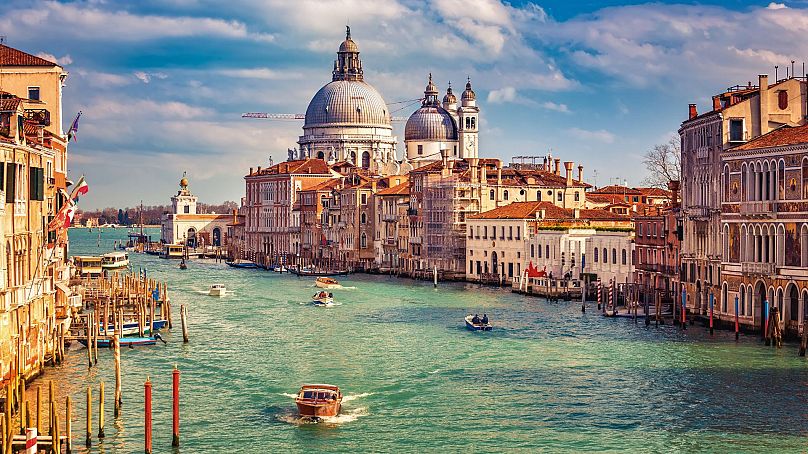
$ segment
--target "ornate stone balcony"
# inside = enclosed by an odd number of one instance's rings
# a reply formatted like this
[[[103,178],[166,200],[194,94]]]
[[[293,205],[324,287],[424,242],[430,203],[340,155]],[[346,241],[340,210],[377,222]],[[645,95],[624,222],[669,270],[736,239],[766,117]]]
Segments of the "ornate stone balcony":
[[[741,215],[754,216],[775,217],[777,212],[777,205],[772,201],[751,201],[749,202],[741,202],[739,211]]]
[[[741,262],[741,270],[743,274],[752,275],[769,276],[773,276],[775,273],[775,263],[755,262]]]

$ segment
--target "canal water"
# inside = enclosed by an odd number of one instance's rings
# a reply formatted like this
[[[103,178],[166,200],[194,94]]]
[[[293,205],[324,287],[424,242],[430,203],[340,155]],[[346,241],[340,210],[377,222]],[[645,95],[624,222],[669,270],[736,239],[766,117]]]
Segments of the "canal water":
[[[74,343],[64,366],[47,369],[45,377],[59,380],[61,393],[74,396],[74,445],[83,453],[86,383],[107,382],[107,437],[100,443],[94,434],[92,452],[143,452],[143,383],[149,375],[154,385],[154,452],[171,452],[171,371],[176,364],[181,371],[181,452],[349,452],[500,451],[662,451],[804,452],[808,433],[808,364],[791,344],[780,350],[765,347],[755,337],[742,337],[738,344],[730,332],[709,336],[704,328],[693,326],[684,333],[669,325],[656,328],[624,319],[604,319],[596,314],[592,303],[583,315],[579,303],[551,302],[498,289],[453,283],[433,284],[383,276],[352,275],[339,280],[349,288],[333,291],[339,306],[322,309],[305,304],[315,291],[312,280],[258,270],[239,270],[211,260],[190,262],[188,270],[180,271],[176,262],[138,254],[130,255],[135,271],[144,266],[151,277],[168,281],[175,317],[175,330],[164,335],[169,345],[122,350],[123,416],[115,422],[112,417],[113,364],[110,350],[99,351],[99,366],[88,370],[85,348]],[[304,424],[295,417],[294,393],[303,382],[338,384],[346,396],[341,417],[318,424]],[[70,230],[71,254],[98,254],[111,250],[114,240],[125,239],[126,231],[105,229],[98,239],[98,231]],[[469,313],[487,313],[496,330],[478,334],[465,330],[462,317]],[[183,345],[178,316],[180,303],[188,307],[190,343]],[[224,283],[231,294],[220,299],[205,294],[211,283]]]

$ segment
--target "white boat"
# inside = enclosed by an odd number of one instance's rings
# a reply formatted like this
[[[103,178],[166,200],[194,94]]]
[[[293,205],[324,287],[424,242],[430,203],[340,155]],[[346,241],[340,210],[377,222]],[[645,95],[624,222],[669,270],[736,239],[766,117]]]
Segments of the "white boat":
[[[108,253],[101,256],[101,265],[102,269],[108,270],[113,269],[125,268],[129,266],[128,253],[120,251]]]
[[[214,284],[210,286],[209,295],[212,296],[225,296],[226,292],[226,287],[222,284]]]
[[[342,287],[337,280],[327,277],[318,277],[315,282],[315,285],[320,288],[329,289],[341,289]]]
[[[278,265],[273,268],[273,271],[276,272],[281,273],[288,272],[288,270],[282,265]]]
[[[312,302],[315,306],[326,307],[330,307],[334,305],[333,296],[329,293],[322,291],[312,296]]]

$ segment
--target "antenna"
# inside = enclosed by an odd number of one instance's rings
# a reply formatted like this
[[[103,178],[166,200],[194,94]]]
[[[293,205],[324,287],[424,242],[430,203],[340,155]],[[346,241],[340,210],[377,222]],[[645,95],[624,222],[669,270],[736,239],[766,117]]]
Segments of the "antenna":
[[[5,35],[0,35],[0,44],[5,44],[6,38],[8,37]]]
[[[779,66],[777,65],[774,66],[775,70],[775,82],[777,81],[778,77],[778,70]]]

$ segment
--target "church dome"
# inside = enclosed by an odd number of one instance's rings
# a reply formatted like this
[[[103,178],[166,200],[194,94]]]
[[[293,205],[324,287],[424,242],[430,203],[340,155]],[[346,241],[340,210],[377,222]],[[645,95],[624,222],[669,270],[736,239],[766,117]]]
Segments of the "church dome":
[[[448,112],[439,106],[431,105],[421,107],[410,116],[405,127],[405,141],[454,141],[458,139],[457,127],[453,118]]]
[[[354,125],[363,126],[391,128],[391,121],[387,106],[381,95],[370,85],[363,81],[349,80],[335,80],[325,85],[315,94],[306,110],[304,128],[331,126],[349,126]]]
[[[475,101],[476,99],[476,95],[472,88],[471,84],[470,79],[469,79],[466,85],[466,88],[461,97],[462,101]]]
[[[359,53],[358,47],[354,41],[348,36],[341,44],[338,51],[339,52]]]
[[[453,104],[457,102],[456,96],[454,95],[451,87],[451,83],[449,83],[447,90],[447,92],[443,99],[443,103],[449,104]]]

